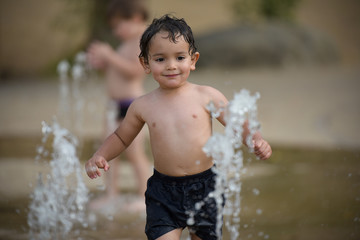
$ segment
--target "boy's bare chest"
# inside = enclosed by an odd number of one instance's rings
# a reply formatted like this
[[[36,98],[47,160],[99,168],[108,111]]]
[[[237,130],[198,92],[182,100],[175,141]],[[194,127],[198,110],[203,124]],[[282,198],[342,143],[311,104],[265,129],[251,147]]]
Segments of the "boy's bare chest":
[[[147,122],[150,127],[162,126],[162,128],[174,128],[181,129],[183,128],[188,129],[196,127],[202,124],[206,124],[210,116],[203,105],[201,103],[188,101],[178,102],[174,103],[174,102],[169,101],[156,105],[154,105],[153,110],[150,111],[147,118]]]

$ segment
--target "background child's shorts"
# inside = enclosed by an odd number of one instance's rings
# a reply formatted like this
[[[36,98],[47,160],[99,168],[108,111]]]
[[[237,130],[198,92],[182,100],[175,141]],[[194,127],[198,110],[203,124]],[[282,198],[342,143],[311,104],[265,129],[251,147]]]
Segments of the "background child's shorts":
[[[182,177],[171,177],[160,173],[154,169],[154,174],[148,181],[147,190],[145,194],[146,200],[147,222],[145,231],[149,239],[155,239],[175,229],[188,227],[190,231],[202,239],[210,240],[217,239],[216,231],[217,208],[214,198],[207,198],[208,194],[214,190],[215,182],[215,175],[211,169],[205,171],[201,173],[194,175]]]
[[[128,110],[128,109],[133,101],[135,100],[133,99],[126,99],[124,100],[118,100],[117,103],[117,120],[121,120],[124,119]]]

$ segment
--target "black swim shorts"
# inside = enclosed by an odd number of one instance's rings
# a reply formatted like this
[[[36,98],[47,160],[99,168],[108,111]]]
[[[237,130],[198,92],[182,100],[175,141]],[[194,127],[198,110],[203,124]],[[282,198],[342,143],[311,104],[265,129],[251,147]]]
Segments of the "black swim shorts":
[[[148,239],[153,240],[175,229],[188,227],[190,232],[194,233],[203,240],[217,240],[216,231],[217,207],[214,198],[207,198],[208,194],[214,190],[215,182],[215,175],[211,169],[195,175],[180,177],[173,177],[162,174],[154,169],[154,174],[148,181],[147,190],[145,194],[146,200],[146,204],[147,218],[145,231]]]

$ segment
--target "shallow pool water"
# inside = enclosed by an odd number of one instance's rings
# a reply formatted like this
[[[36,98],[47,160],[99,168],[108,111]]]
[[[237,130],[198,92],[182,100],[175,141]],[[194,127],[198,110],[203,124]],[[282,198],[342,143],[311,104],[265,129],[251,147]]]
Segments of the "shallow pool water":
[[[240,239],[312,240],[325,239],[329,240],[348,239],[360,239],[360,151],[299,149],[281,148],[275,146],[273,156],[269,161],[261,161],[255,160],[247,161],[245,157],[246,172],[243,176],[241,220],[240,225]],[[118,212],[113,216],[93,213],[97,220],[86,229],[79,226],[75,227],[68,239],[146,239],[144,232],[145,218],[143,214],[129,214]],[[26,220],[29,198],[10,198],[6,196],[1,196],[0,207],[0,239],[28,239],[28,228]],[[14,179],[7,179],[7,183],[11,188],[11,181],[22,176],[14,174]],[[230,239],[228,234],[225,230],[223,239]],[[186,231],[183,235],[183,239],[187,238]]]

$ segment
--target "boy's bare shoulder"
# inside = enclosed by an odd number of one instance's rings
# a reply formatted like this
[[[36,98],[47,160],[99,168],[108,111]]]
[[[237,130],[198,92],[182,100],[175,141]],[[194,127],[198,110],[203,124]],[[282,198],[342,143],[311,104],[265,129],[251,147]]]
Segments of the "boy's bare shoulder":
[[[129,110],[131,112],[140,120],[145,122],[144,114],[150,111],[148,110],[151,109],[153,105],[153,98],[154,100],[153,92],[149,92],[151,93],[148,93],[135,99],[131,104]]]
[[[199,93],[210,93],[218,91],[218,90],[210,86],[205,85],[201,85],[193,84],[194,87],[196,91],[199,91]]]
[[[205,85],[195,85],[196,90],[201,94],[207,96],[212,99],[213,98],[217,99],[219,98],[223,99],[225,98],[223,94],[220,91],[213,87]]]
[[[152,100],[153,102],[154,97],[156,94],[155,90],[154,90],[150,92],[137,98],[133,101],[132,105],[135,105],[136,107],[140,107],[140,108],[145,106],[151,104]]]

